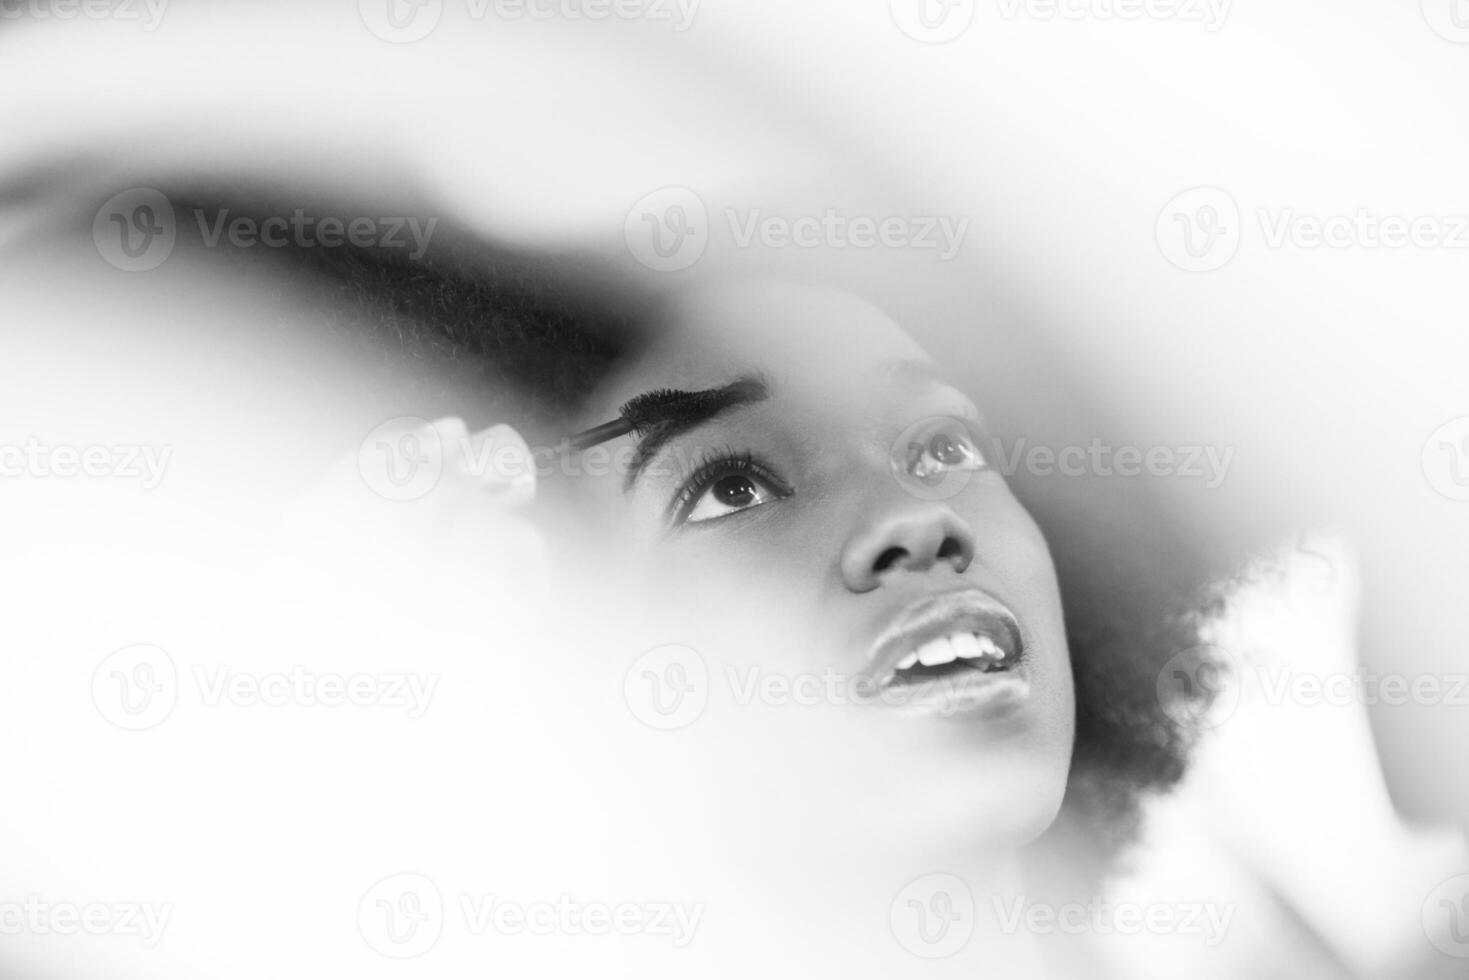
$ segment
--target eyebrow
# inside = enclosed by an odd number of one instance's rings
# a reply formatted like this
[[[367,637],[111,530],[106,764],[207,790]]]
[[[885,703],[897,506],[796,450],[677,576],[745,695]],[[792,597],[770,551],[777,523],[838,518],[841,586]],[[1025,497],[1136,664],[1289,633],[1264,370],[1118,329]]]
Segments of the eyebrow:
[[[959,387],[946,371],[931,361],[912,358],[905,358],[887,362],[882,373],[883,379],[891,383],[913,387],[931,386],[935,384],[958,388]]]
[[[753,375],[740,377],[725,385],[696,392],[662,389],[635,396],[623,406],[621,415],[636,416],[649,420],[640,425],[640,437],[623,484],[624,492],[630,491],[641,474],[667,443],[704,425],[731,409],[761,401],[769,396],[768,388],[762,378]],[[688,397],[673,400],[670,395]]]

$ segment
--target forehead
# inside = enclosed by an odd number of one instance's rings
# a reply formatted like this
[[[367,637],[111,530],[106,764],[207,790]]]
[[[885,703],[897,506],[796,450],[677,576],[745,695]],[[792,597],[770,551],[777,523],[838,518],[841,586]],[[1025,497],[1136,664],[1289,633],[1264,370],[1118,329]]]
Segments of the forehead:
[[[681,294],[663,307],[647,348],[616,374],[598,402],[603,413],[636,394],[657,387],[700,389],[723,384],[737,376],[758,375],[766,379],[775,398],[802,392],[822,398],[844,391],[850,396],[850,384],[894,361],[927,360],[925,352],[884,312],[848,292],[799,285],[761,282],[700,290]]]

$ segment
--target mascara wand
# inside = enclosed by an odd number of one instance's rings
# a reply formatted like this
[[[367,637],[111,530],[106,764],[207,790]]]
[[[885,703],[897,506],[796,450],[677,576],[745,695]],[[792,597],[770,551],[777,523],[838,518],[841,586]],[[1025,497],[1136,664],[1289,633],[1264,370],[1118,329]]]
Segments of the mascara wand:
[[[568,437],[567,446],[572,451],[580,451],[630,433],[643,435],[660,426],[685,424],[706,418],[731,404],[748,400],[758,393],[763,394],[764,385],[752,379],[742,379],[723,387],[694,391],[659,389],[635,396],[620,408],[617,418]]]

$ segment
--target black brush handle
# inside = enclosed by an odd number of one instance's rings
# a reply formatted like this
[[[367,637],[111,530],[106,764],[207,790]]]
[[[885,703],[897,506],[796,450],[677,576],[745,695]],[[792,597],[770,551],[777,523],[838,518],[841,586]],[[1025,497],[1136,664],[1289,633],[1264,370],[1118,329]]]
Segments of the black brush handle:
[[[633,431],[634,424],[625,418],[618,418],[576,434],[568,439],[569,448],[575,451],[580,451],[603,442],[619,437]]]

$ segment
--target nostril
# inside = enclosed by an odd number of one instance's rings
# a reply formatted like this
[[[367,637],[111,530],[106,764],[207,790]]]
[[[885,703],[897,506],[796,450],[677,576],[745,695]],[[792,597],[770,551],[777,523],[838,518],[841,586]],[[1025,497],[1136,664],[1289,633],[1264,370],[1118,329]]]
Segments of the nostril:
[[[965,573],[975,560],[977,547],[975,536],[967,523],[947,507],[935,505],[923,507],[906,507],[860,524],[842,546],[839,563],[843,583],[851,592],[862,593],[876,589],[889,581],[908,580],[908,576],[933,573],[944,576]]]
[[[956,537],[945,537],[937,553],[938,560],[963,560],[965,556],[965,550],[963,545]]]
[[[886,549],[875,560],[872,567],[874,572],[880,574],[886,571],[905,558],[908,553],[904,548],[894,546]]]

